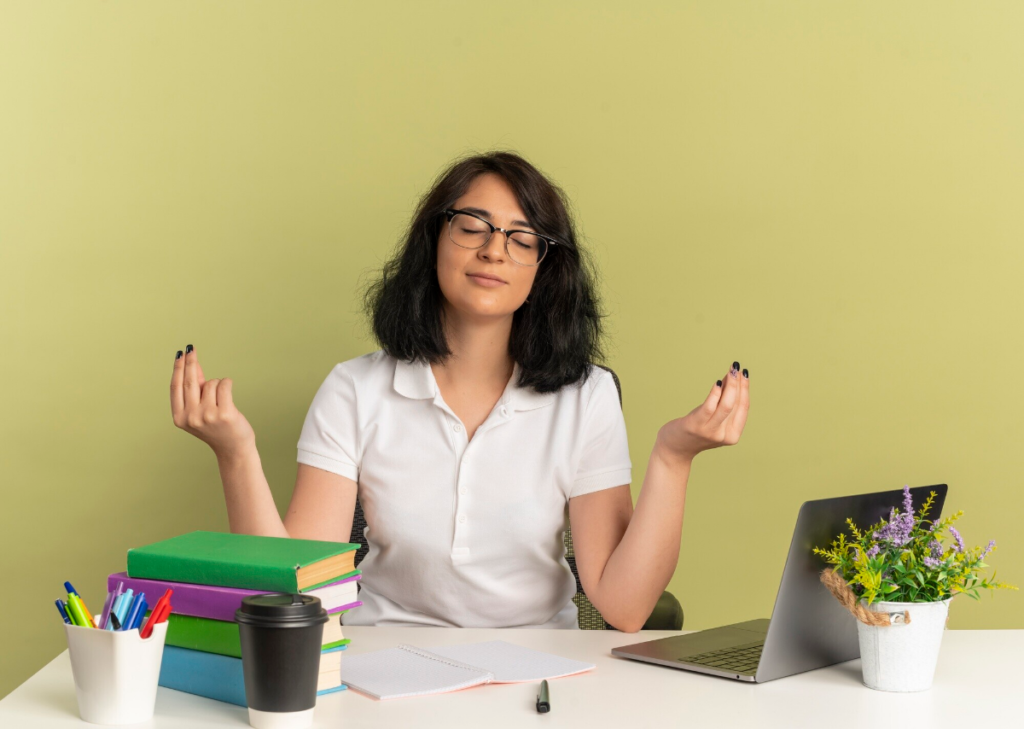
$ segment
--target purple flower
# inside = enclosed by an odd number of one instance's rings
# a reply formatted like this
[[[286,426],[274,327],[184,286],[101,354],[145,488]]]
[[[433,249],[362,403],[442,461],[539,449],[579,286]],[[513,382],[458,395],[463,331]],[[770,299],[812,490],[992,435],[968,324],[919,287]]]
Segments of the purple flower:
[[[873,558],[877,556],[880,550],[879,546],[880,545],[876,544],[867,550],[866,554],[868,558]]]
[[[983,559],[996,545],[995,540],[990,540],[987,546],[982,552],[980,556]]]
[[[931,569],[935,569],[939,566],[940,562],[938,559],[930,556],[926,556],[923,560],[924,565]]]
[[[961,553],[965,551],[966,547],[963,539],[961,535],[955,527],[951,526],[949,528],[950,532],[956,540],[956,545],[954,548],[957,553]]]
[[[930,557],[934,559],[940,558],[943,552],[942,546],[940,542],[936,540],[932,540],[929,544],[930,552]]]
[[[908,515],[912,518],[914,513],[912,497],[909,489],[909,485],[904,485],[904,514]]]
[[[891,542],[893,546],[902,547],[910,541],[910,535],[914,525],[912,510],[901,514],[894,508],[891,511],[888,523],[873,534],[876,539]]]

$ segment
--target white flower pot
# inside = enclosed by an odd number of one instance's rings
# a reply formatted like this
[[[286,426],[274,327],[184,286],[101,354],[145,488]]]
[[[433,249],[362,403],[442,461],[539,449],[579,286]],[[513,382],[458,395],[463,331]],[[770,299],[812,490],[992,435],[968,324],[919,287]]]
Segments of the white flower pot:
[[[909,623],[894,623],[888,626],[870,626],[857,621],[864,684],[872,689],[897,692],[925,691],[931,688],[951,597],[941,601],[920,603],[894,602],[880,602],[864,606],[873,612],[902,613],[908,611],[910,618]]]

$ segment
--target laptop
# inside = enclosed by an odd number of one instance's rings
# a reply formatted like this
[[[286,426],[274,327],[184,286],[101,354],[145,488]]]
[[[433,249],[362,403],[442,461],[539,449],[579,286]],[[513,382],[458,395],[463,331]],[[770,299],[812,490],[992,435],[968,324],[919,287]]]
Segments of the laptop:
[[[889,517],[891,508],[902,505],[903,489],[804,502],[799,512],[789,552],[771,618],[752,620],[716,628],[614,648],[611,655],[735,680],[761,683],[860,657],[856,622],[820,582],[820,573],[828,564],[812,552],[813,547],[827,547],[842,531],[848,534],[847,516],[861,529]],[[938,520],[947,491],[947,484],[910,488],[916,514],[932,490],[937,495],[926,518]]]

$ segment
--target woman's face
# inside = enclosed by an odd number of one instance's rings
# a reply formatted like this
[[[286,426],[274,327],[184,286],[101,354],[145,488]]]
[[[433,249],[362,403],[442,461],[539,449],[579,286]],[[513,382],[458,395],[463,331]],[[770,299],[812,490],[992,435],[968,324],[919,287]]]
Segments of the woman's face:
[[[461,314],[480,317],[495,317],[510,316],[521,306],[531,290],[538,266],[523,266],[510,259],[505,249],[505,235],[495,230],[485,246],[475,249],[466,249],[455,244],[449,237],[449,225],[446,220],[440,231],[437,248],[437,272],[440,288],[449,305]],[[473,208],[473,212],[499,228],[532,230],[512,190],[501,177],[492,173],[485,173],[476,177],[464,194],[450,206],[454,209],[465,210]]]

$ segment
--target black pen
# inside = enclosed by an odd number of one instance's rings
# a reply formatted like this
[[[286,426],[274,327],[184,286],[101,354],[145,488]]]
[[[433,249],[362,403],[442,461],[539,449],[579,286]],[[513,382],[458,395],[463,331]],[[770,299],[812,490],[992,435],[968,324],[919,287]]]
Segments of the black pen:
[[[548,681],[543,679],[540,689],[540,693],[537,698],[536,709],[538,713],[544,713],[549,712],[551,707],[550,705]]]

